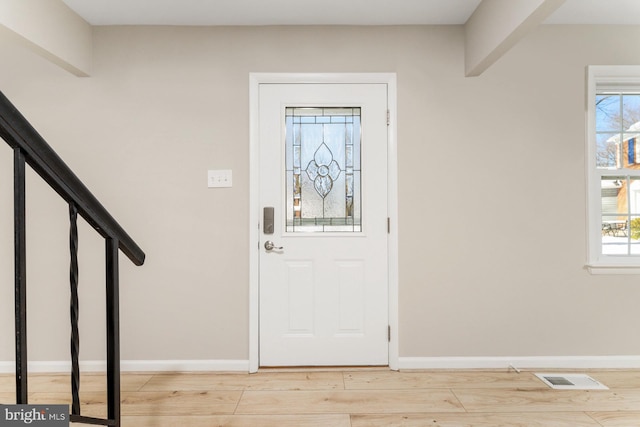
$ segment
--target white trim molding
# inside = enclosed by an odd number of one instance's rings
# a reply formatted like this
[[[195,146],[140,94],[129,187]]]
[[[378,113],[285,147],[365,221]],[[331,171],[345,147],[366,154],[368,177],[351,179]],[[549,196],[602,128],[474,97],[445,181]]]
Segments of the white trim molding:
[[[455,369],[507,369],[511,368],[524,369],[634,369],[640,368],[640,355],[634,356],[548,356],[536,357],[532,356],[506,357],[400,357],[399,366],[400,370]]]
[[[586,265],[587,270],[594,275],[619,275],[632,274],[636,275],[640,274],[640,267],[636,266],[623,266],[601,265]]]
[[[389,367],[394,370],[399,369],[398,362],[399,358],[398,293],[399,286],[398,243],[397,138],[397,80],[396,73],[249,73],[250,111],[250,199],[249,228],[250,232],[249,253],[250,268],[249,279],[249,372],[257,372],[259,365],[259,260],[256,248],[260,238],[259,231],[259,185],[259,88],[261,84],[293,84],[297,83],[322,84],[365,84],[378,83],[387,85],[388,91],[389,124],[388,129],[388,213],[390,220],[390,229],[388,242],[389,284],[389,324],[391,335],[389,345]]]
[[[602,182],[603,178],[614,176],[626,176],[636,180],[640,177],[640,171],[635,168],[625,168],[618,165],[610,168],[598,167],[596,160],[597,156],[598,132],[596,124],[596,110],[598,93],[610,92],[616,95],[628,92],[636,93],[640,88],[640,66],[588,66],[586,70],[586,104],[585,108],[586,118],[586,175],[587,183],[586,187],[587,213],[587,258],[586,269],[592,274],[640,274],[640,256],[633,254],[603,254],[603,241],[602,226],[603,222],[602,201]],[[630,130],[621,128],[611,132],[622,135]],[[630,212],[621,212],[621,216],[632,217]],[[600,134],[606,133],[602,130]]]
[[[121,372],[238,372],[249,373],[249,360],[121,360]],[[28,372],[33,373],[66,373],[71,371],[71,363],[68,361],[32,361],[28,363]],[[106,372],[106,361],[80,361],[80,371],[88,373],[95,372]],[[15,362],[11,361],[0,361],[0,374],[7,374],[15,372]]]
[[[629,356],[547,356],[539,357],[535,356],[501,357],[399,357],[396,369],[405,370],[468,369],[507,369],[511,368],[524,369],[640,369],[640,354]],[[121,372],[231,372],[246,373],[250,372],[250,360],[122,360],[121,365]],[[69,361],[33,361],[28,364],[29,373],[66,373],[71,371],[71,365]],[[85,373],[106,372],[106,361],[81,361],[80,370]],[[0,361],[0,374],[10,374],[15,372],[15,363],[11,361]]]

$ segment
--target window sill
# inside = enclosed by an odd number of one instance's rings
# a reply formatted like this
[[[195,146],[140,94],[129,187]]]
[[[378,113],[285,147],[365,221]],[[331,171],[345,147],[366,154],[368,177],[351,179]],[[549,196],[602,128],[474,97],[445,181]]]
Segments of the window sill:
[[[589,272],[593,275],[640,275],[640,265],[623,265],[601,264],[589,264],[585,266]]]

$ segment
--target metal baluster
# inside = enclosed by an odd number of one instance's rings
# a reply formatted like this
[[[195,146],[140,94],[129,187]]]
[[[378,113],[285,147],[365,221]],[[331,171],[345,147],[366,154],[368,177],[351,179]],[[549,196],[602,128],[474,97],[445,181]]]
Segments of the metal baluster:
[[[120,427],[121,423],[120,378],[120,354],[119,331],[119,266],[118,259],[119,243],[116,238],[106,238],[106,276],[107,324],[107,391],[108,419],[114,421],[116,427]]]
[[[70,248],[70,288],[71,292],[70,305],[71,333],[71,339],[70,343],[72,368],[71,375],[72,399],[72,414],[77,415],[81,414],[79,393],[80,383],[79,358],[79,330],[78,326],[79,314],[78,287],[78,242],[77,219],[77,206],[73,203],[69,203],[70,230],[69,238]]]
[[[16,351],[16,404],[28,404],[27,373],[27,340],[26,273],[26,246],[25,191],[26,187],[25,178],[25,155],[17,146],[14,150],[14,219],[15,271],[15,317]]]

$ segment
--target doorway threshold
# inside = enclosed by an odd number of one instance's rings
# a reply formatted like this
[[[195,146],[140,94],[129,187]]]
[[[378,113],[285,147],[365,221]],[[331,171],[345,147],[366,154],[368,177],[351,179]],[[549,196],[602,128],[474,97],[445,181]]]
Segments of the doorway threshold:
[[[387,371],[391,368],[387,365],[366,366],[358,365],[354,365],[352,366],[275,366],[271,367],[269,366],[259,367],[258,372],[331,372],[363,371]]]

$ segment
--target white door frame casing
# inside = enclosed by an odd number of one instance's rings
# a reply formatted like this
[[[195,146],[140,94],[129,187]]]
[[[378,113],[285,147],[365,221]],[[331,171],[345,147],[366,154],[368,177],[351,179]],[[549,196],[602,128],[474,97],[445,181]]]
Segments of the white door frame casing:
[[[396,73],[332,73],[328,74],[286,73],[250,73],[249,79],[250,97],[250,230],[249,252],[250,270],[249,297],[249,372],[257,372],[259,365],[259,258],[258,245],[260,240],[259,227],[260,219],[259,192],[260,148],[259,125],[259,88],[261,84],[370,84],[375,83],[387,85],[388,90],[387,94],[389,113],[387,161],[388,161],[388,215],[390,222],[388,244],[388,279],[389,293],[388,297],[389,307],[388,311],[390,331],[389,354],[389,368],[395,370],[399,369],[398,312],[398,218],[397,165],[397,133],[396,122],[397,100]]]

